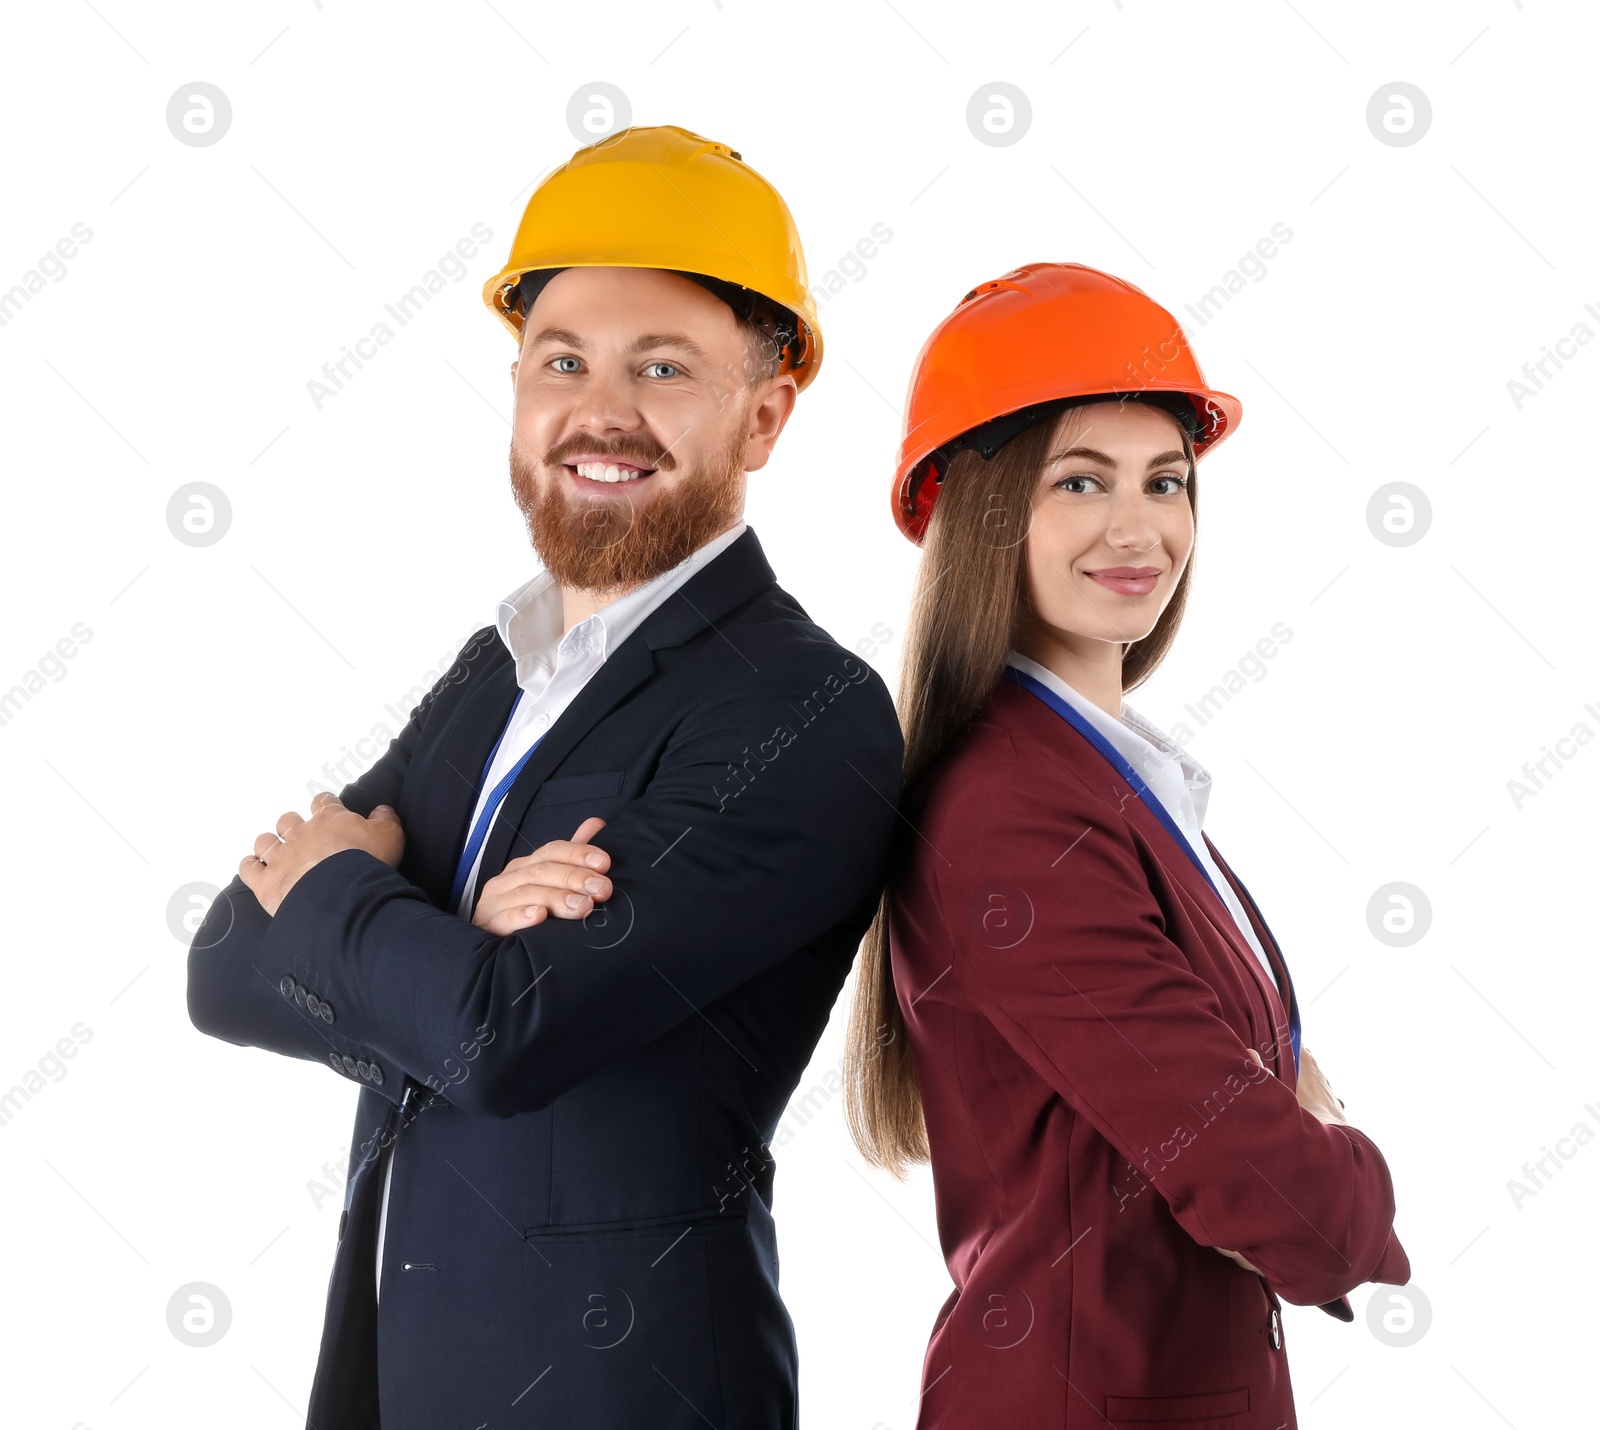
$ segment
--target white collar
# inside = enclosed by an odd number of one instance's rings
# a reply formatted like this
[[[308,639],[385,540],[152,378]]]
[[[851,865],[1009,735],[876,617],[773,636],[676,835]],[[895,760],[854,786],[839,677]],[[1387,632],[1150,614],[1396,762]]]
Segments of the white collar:
[[[495,623],[500,636],[515,661],[518,684],[524,688],[549,679],[562,652],[585,652],[602,660],[624,642],[651,612],[744,533],[748,526],[742,519],[695,551],[676,566],[610,602],[563,633],[561,593],[547,568],[499,601]]]
[[[1119,720],[1046,667],[1012,649],[1007,654],[1007,663],[1034,677],[1084,717],[1160,795],[1165,795],[1164,784],[1177,791],[1172,777],[1176,775],[1192,803],[1197,827],[1202,824],[1212,785],[1212,775],[1166,733],[1123,701]]]

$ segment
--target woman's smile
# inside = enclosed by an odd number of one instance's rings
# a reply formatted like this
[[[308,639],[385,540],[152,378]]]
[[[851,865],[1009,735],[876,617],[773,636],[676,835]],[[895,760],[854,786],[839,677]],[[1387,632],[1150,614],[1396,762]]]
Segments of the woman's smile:
[[[1136,597],[1147,596],[1154,590],[1161,574],[1159,568],[1119,566],[1085,572],[1089,577],[1107,589],[1121,595]]]

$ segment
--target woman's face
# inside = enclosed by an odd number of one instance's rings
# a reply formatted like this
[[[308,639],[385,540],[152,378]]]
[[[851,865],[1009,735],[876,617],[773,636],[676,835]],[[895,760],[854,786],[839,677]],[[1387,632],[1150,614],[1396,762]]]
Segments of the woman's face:
[[[1127,643],[1148,635],[1173,594],[1193,547],[1195,522],[1186,490],[1190,474],[1177,421],[1167,412],[1146,403],[1106,401],[1067,410],[1058,421],[1035,496],[1026,552],[1032,623],[1037,634],[1082,651],[1086,642]]]

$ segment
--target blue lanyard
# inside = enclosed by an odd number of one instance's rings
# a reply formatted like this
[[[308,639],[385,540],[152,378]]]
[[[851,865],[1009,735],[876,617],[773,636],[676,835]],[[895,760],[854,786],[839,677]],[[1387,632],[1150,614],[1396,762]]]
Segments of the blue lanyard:
[[[1121,754],[1082,714],[1033,676],[1012,666],[1006,666],[1002,677],[1032,693],[1082,734],[1128,783],[1145,805],[1164,826],[1218,895],[1226,911],[1226,903],[1199,855],[1160,800]],[[1301,1028],[1298,1005],[1285,961],[1284,966],[1288,990],[1291,1046],[1298,1072],[1301,1039]]]
[[[541,735],[492,790],[461,854],[452,887],[448,910],[453,913],[459,906],[468,878],[493,819],[510,786],[524,767],[541,740]],[[519,691],[518,698],[496,744],[491,751],[480,776],[480,788],[487,777],[521,702],[523,692]]]

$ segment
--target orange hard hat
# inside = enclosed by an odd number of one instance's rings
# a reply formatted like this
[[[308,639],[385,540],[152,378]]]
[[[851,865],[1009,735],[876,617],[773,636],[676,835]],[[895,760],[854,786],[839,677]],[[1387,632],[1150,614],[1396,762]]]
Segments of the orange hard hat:
[[[1070,404],[1061,400],[1101,395],[1154,401],[1188,420],[1197,458],[1238,426],[1243,406],[1236,397],[1209,388],[1177,320],[1138,288],[1100,270],[1069,263],[1034,263],[972,288],[935,330],[920,351],[909,387],[892,497],[895,521],[909,538],[920,545],[951,456],[963,446],[976,446],[987,457],[1023,428]]]

